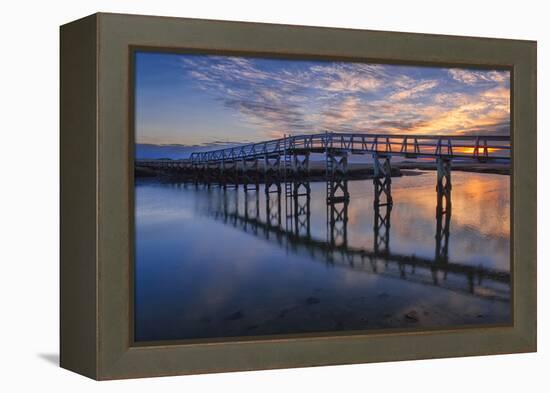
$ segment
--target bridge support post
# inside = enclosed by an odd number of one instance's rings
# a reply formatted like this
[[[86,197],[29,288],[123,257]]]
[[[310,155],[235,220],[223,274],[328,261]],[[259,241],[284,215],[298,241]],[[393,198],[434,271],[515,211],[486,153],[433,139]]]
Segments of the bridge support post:
[[[330,246],[335,247],[341,246],[346,247],[348,242],[347,233],[349,199],[342,199],[334,202],[327,201],[327,239]],[[346,184],[347,180],[345,180]]]
[[[450,227],[451,213],[452,204],[451,201],[451,191],[452,187],[451,180],[451,162],[449,159],[439,158],[437,160],[437,183],[436,190],[437,194],[436,211],[436,233],[435,237],[436,241],[435,252],[435,261],[441,263],[448,263],[448,251]]]
[[[294,154],[292,164],[292,185],[291,192],[295,198],[299,195],[307,195],[309,199],[310,191],[310,183],[308,178],[309,174],[309,152],[302,154]]]
[[[444,197],[450,201],[450,195],[452,186],[451,183],[451,160],[446,158],[440,158],[442,157],[436,159],[437,175],[437,184],[436,189],[438,193],[442,193]]]
[[[387,204],[382,206],[374,204],[374,224],[373,228],[374,232],[374,253],[379,254],[386,256],[389,254],[389,242],[390,238],[391,216],[392,205]]]
[[[204,162],[200,164],[198,175],[198,180],[196,184],[197,186],[202,183],[204,185],[208,184],[208,164]]]
[[[221,166],[220,162],[215,161],[217,162],[210,162],[206,163],[205,167],[205,171],[204,180],[206,183],[208,188],[210,188],[214,183],[219,182],[220,176]]]
[[[306,178],[309,174],[309,163],[310,153],[306,151],[307,152],[301,153],[293,153],[293,169],[295,177],[302,178]]]
[[[393,203],[391,192],[391,181],[392,183],[391,174],[391,156],[375,153],[373,156],[374,175],[373,180],[375,194],[374,197],[374,207],[386,205],[391,206]],[[381,199],[385,195],[385,201]]]
[[[259,191],[259,182],[258,159],[256,158],[251,158],[247,159],[242,159],[242,173],[243,185],[245,193],[251,190]]]
[[[327,202],[331,203],[343,201],[349,201],[349,194],[347,185],[348,167],[348,156],[346,151],[335,151],[327,150],[326,155],[326,168]]]
[[[310,210],[311,194],[311,190],[309,182],[305,181],[295,181],[293,184],[293,190],[290,203],[291,207],[290,211],[291,215],[287,210],[287,223],[292,229],[292,233],[297,236],[307,238],[311,237],[311,231],[310,218],[311,214]]]
[[[222,216],[225,223],[230,223],[235,227],[237,223],[237,218],[239,214],[239,197],[238,192],[234,192],[229,193],[224,188],[223,193],[223,205]]]
[[[266,154],[264,158],[264,184],[265,182],[264,192],[267,194],[275,192],[279,194],[281,193],[281,183],[282,179],[281,172],[281,157],[278,153],[276,156],[272,157]]]
[[[199,162],[195,161],[192,164],[192,180],[196,187],[199,184],[201,176],[201,165]]]
[[[245,191],[244,196],[244,214],[246,220],[250,220],[259,221],[260,217],[259,193],[257,192],[252,194]],[[254,229],[257,231],[257,225]]]
[[[328,148],[327,145],[326,156],[326,191],[327,213],[327,239],[329,244],[333,247],[347,245],[347,235],[348,209],[350,197],[348,189],[348,152],[344,150]]]
[[[308,179],[309,173],[309,152],[293,152],[291,156],[286,153],[284,162],[285,200],[286,224],[287,229],[297,236],[301,236],[309,238],[311,236],[310,215],[310,208],[311,190],[310,183]]]
[[[224,190],[229,187],[233,187],[238,188],[238,176],[237,161],[232,161],[225,160],[221,162],[220,175],[220,183]]]
[[[265,195],[266,199],[265,205],[266,211],[266,222],[268,227],[275,228],[281,228],[281,188],[279,183],[278,187],[273,191],[266,191]],[[267,184],[265,189],[267,190]]]

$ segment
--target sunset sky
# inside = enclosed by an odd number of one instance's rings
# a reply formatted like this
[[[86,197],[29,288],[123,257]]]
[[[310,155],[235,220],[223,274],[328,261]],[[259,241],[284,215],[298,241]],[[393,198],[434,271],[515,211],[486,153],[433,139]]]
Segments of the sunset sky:
[[[140,52],[136,55],[136,140],[138,144],[202,146],[226,145],[238,142],[254,142],[281,137],[285,134],[318,133],[323,131],[377,133],[451,134],[509,134],[510,92],[509,71],[445,68],[324,61],[312,61]]]

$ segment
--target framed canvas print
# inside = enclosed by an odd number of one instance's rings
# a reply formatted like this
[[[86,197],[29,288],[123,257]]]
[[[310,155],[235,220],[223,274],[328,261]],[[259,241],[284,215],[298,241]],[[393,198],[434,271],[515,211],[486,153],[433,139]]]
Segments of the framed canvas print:
[[[536,43],[529,41],[461,37],[110,14],[101,13],[61,26],[61,366],[96,379],[107,379],[536,351]]]

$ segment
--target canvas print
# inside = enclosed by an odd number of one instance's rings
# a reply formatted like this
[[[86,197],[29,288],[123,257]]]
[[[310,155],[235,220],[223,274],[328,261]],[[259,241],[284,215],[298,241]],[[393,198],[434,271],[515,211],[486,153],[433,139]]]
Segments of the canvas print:
[[[135,230],[133,318],[135,342],[229,339],[450,329],[511,325],[510,216],[511,152],[510,126],[511,77],[509,69],[472,68],[218,54],[138,51],[133,53]]]

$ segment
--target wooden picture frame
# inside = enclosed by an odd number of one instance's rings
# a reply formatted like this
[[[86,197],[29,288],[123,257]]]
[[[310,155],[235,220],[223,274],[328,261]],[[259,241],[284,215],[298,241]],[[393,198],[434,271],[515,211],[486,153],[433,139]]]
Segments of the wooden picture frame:
[[[528,41],[249,23],[99,13],[61,26],[61,295],[61,337],[60,362],[62,367],[97,380],[249,370],[527,352],[536,351],[536,42]],[[356,59],[389,63],[493,67],[511,69],[512,102],[511,109],[512,138],[511,253],[513,324],[508,326],[387,333],[310,335],[306,337],[282,336],[240,340],[234,339],[136,346],[132,339],[133,243],[133,159],[132,68],[131,55],[136,48],[153,48],[160,51],[196,51],[216,53],[239,53],[300,58]]]

